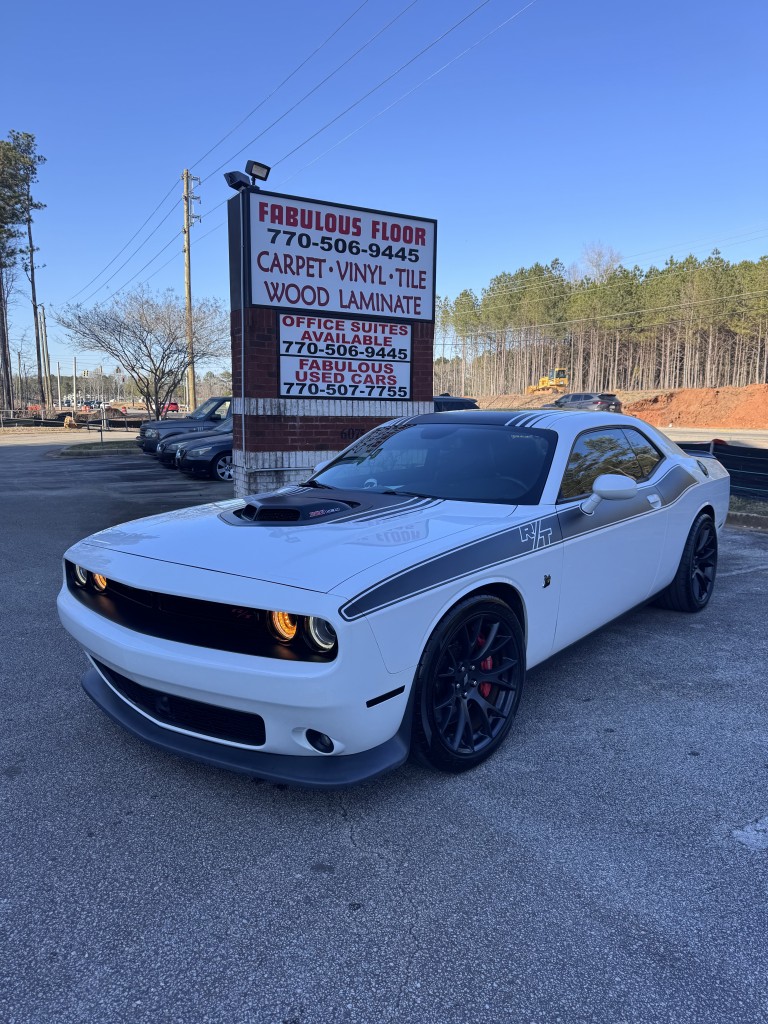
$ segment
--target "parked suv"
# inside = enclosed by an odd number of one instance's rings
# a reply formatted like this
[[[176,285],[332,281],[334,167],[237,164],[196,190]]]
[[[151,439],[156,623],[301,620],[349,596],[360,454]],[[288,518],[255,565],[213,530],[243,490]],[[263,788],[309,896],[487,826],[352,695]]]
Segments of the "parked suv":
[[[478,409],[478,405],[475,399],[453,396],[444,392],[439,395],[433,396],[435,408],[435,412],[451,411],[463,409]]]
[[[596,411],[604,411],[622,413],[622,404],[615,394],[609,393],[593,393],[570,393],[562,396],[552,403],[549,403],[542,408],[577,409]]]
[[[135,442],[145,452],[156,454],[158,442],[176,434],[210,430],[227,420],[231,422],[232,416],[231,406],[232,397],[211,397],[187,417],[150,421],[142,425]]]

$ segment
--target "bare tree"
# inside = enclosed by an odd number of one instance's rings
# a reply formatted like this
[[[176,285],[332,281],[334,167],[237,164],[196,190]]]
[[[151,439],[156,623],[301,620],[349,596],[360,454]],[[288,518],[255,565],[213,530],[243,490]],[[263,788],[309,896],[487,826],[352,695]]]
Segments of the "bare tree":
[[[611,247],[600,242],[595,241],[585,245],[582,254],[582,263],[585,268],[586,274],[590,279],[598,283],[603,283],[620,264],[621,260],[620,254]]]
[[[74,349],[107,354],[134,381],[149,410],[159,417],[163,406],[180,386],[190,364],[186,341],[185,307],[183,301],[170,290],[159,294],[140,289],[116,299],[107,306],[97,305],[89,308],[71,304],[55,314],[54,320],[68,331]],[[229,315],[218,300],[197,301],[193,311],[194,355],[196,365],[230,355]]]

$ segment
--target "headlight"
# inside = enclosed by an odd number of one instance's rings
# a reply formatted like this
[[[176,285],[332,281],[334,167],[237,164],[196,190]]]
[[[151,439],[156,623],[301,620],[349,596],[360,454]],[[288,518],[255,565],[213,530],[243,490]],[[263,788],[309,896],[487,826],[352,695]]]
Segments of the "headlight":
[[[305,621],[306,627],[306,634],[312,646],[321,651],[330,651],[334,646],[336,642],[336,633],[332,625],[324,619],[313,616],[309,616]]]
[[[86,587],[88,580],[88,572],[82,566],[76,565],[74,567],[73,573],[76,584],[81,587]]]
[[[299,636],[310,648],[319,653],[327,654],[335,648],[337,643],[336,633],[332,625],[326,620],[315,616],[301,617],[294,614],[282,611],[271,611],[268,615],[268,622],[272,634],[283,643],[290,644]]]
[[[212,446],[211,445],[201,447],[192,449],[187,452],[188,456],[193,457],[197,457],[203,455],[211,450]]]
[[[157,429],[148,428],[145,433],[145,437],[150,438],[156,438],[160,435]]]
[[[107,579],[102,575],[94,573],[92,576],[92,583],[95,590],[102,592],[106,590],[107,586]]]
[[[270,624],[274,633],[278,639],[287,642],[291,641],[296,636],[297,630],[297,617],[289,613],[280,611],[272,611],[269,616]]]

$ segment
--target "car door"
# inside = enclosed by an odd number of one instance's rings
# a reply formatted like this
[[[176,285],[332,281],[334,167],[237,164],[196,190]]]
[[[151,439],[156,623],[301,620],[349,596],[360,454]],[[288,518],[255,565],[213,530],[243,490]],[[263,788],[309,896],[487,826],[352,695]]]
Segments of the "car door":
[[[556,631],[556,650],[564,647],[645,600],[653,593],[666,538],[667,513],[654,485],[662,466],[664,456],[637,431],[618,428],[599,428],[583,432],[574,443],[561,485],[557,511],[564,543],[560,606]],[[637,496],[629,499],[601,501],[590,516],[582,512],[580,506],[598,476],[608,473],[626,475],[638,482]]]

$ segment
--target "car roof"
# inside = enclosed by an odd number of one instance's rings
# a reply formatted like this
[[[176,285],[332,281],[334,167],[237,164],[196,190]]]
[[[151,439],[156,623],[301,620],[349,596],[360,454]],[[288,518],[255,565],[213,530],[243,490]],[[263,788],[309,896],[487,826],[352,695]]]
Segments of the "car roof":
[[[453,410],[445,412],[423,414],[412,418],[414,422],[430,422],[441,423],[452,422],[465,424],[505,426],[520,429],[527,428],[550,429],[572,437],[586,429],[598,427],[635,426],[652,436],[656,436],[656,431],[643,421],[636,421],[623,414],[582,410],[571,410],[555,408],[513,409],[501,410]]]

